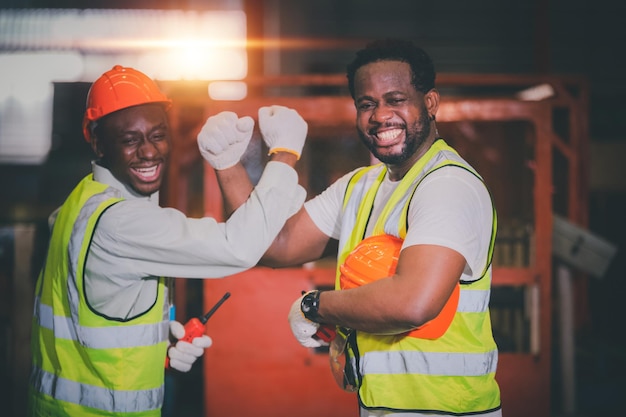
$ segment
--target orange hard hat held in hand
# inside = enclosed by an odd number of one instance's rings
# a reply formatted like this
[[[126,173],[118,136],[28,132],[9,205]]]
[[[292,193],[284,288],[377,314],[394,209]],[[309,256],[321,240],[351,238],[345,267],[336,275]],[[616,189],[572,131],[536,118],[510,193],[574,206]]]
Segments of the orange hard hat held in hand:
[[[340,289],[351,289],[387,277],[392,276],[395,272],[403,240],[391,235],[383,234],[369,237],[363,240],[350,252],[345,261],[340,267]],[[460,292],[460,284],[457,284],[453,292],[438,316],[418,328],[407,333],[407,336],[426,339],[436,339],[440,337],[446,332],[452,321],[457,309]]]

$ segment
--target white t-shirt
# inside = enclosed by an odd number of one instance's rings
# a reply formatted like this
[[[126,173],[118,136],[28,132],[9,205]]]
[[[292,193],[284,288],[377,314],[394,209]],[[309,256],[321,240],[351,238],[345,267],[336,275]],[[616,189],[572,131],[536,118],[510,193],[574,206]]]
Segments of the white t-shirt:
[[[409,206],[407,234],[402,248],[419,244],[428,244],[444,246],[459,252],[466,260],[466,268],[460,279],[464,281],[472,281],[480,278],[486,263],[493,224],[493,214],[491,198],[484,184],[476,176],[464,169],[454,166],[447,166],[439,169],[429,174],[419,185]],[[342,177],[330,186],[321,194],[305,203],[305,208],[313,221],[320,230],[331,238],[339,239],[342,223],[342,208],[346,187],[354,171]],[[399,182],[393,182],[386,176],[377,193],[366,236],[370,235],[374,224],[386,202]]]

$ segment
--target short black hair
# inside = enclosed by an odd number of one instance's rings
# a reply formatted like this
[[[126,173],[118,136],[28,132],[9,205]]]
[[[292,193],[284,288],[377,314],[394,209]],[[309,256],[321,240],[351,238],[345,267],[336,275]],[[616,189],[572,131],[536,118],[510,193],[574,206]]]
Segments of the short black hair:
[[[364,49],[358,51],[355,58],[347,67],[348,88],[353,99],[355,97],[354,86],[354,79],[356,71],[363,66],[370,63],[381,61],[399,61],[409,63],[412,73],[412,84],[416,90],[426,93],[435,87],[435,78],[436,74],[432,60],[428,54],[421,48],[414,45],[411,41],[396,39],[381,39],[367,44]]]

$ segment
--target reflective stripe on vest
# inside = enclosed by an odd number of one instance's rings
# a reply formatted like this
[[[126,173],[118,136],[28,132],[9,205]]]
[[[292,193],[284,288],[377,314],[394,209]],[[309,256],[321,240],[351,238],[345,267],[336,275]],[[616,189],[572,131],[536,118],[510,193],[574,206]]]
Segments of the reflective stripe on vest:
[[[490,297],[490,290],[473,290],[465,289],[462,285],[460,293],[457,311],[463,313],[478,313],[487,311],[488,309]]]
[[[127,319],[110,319],[93,311],[85,297],[84,270],[91,239],[100,216],[110,207],[121,200],[116,191],[103,184],[95,182],[90,175],[83,179],[70,195],[58,215],[54,226],[46,261],[37,283],[32,338],[33,361],[29,408],[33,415],[78,416],[98,416],[109,413],[120,415],[131,412],[133,417],[158,417],[163,402],[164,364],[169,332],[169,305],[167,301],[167,289],[164,278],[148,277],[157,281],[153,305],[141,314]]]
[[[491,283],[491,263],[497,220],[494,208],[490,247],[480,279],[472,282],[462,282],[457,312],[447,332],[440,339],[428,340],[400,335],[375,335],[359,331],[351,337],[348,362],[357,373],[357,381],[361,383],[357,394],[362,408],[418,412],[434,412],[439,414],[489,413],[500,408],[499,389],[494,379],[498,357],[497,348],[493,339],[488,309]],[[385,233],[402,238],[406,236],[407,216],[410,200],[419,183],[430,173],[445,166],[455,166],[470,172],[482,181],[479,175],[460,158],[443,140],[439,138],[402,179],[386,203],[378,219],[370,219],[376,193],[384,178],[386,169],[380,164],[356,172],[346,189],[338,265],[342,264],[351,250],[364,238],[369,221],[375,221],[372,234]],[[338,269],[336,287],[340,289]]]
[[[41,393],[50,396],[54,396],[57,400],[80,405],[101,410],[106,410],[115,413],[135,413],[153,409],[155,404],[163,403],[164,393],[164,386],[147,390],[125,391],[115,391],[105,388],[83,384],[63,378],[35,367],[32,377],[37,382],[35,388]]]
[[[361,370],[363,374],[418,374],[448,376],[479,376],[496,371],[497,361],[497,352],[493,351],[478,353],[425,352],[421,351],[404,352],[392,351],[377,351],[366,353],[361,362]]]
[[[78,341],[76,328],[80,329],[81,338],[80,342],[84,347],[98,349],[123,348],[156,344],[162,341],[169,336],[169,323],[165,321],[153,324],[111,327],[93,328],[82,326],[75,327],[69,317],[54,316],[52,307],[41,303],[38,296],[35,300],[36,317],[41,327],[51,330],[56,338],[74,340]]]

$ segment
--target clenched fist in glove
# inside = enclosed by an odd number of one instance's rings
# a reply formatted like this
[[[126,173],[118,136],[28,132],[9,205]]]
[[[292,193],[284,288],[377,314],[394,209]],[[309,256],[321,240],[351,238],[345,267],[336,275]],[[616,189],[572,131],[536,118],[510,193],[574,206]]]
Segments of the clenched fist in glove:
[[[225,111],[208,118],[197,137],[198,144],[200,152],[203,157],[214,169],[221,170],[232,167],[239,162],[246,149],[251,138],[254,126],[254,120],[248,116],[240,118],[233,112]]]
[[[293,334],[300,344],[305,347],[312,348],[323,346],[328,346],[328,343],[314,337],[320,326],[320,324],[307,319],[302,312],[301,307],[302,300],[305,295],[303,295],[292,304],[288,317],[289,323]]]
[[[174,345],[170,346],[167,352],[169,359],[169,366],[172,368],[182,372],[188,372],[191,368],[193,364],[204,352],[204,350],[212,345],[212,339],[206,335],[202,335],[201,337],[197,337],[192,340],[192,343],[180,340]],[[185,335],[185,330],[183,325],[177,321],[170,321],[170,333],[177,339],[182,339]]]
[[[308,126],[304,119],[295,110],[282,106],[274,105],[269,107],[261,107],[258,111],[259,128],[265,142],[269,149],[269,154],[281,151],[289,152],[295,154],[299,160],[308,130]]]

